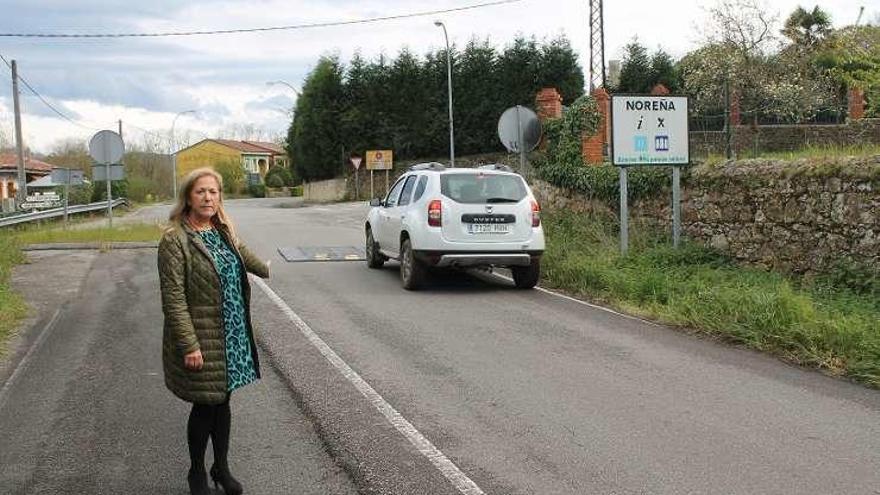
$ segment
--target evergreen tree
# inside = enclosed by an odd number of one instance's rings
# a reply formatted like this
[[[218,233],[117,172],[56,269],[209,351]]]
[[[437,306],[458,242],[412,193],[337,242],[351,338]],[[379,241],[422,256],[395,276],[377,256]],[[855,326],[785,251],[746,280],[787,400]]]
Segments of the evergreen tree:
[[[341,168],[340,160],[341,136],[339,124],[341,119],[344,101],[342,78],[343,70],[336,56],[321,58],[313,71],[309,74],[303,87],[302,94],[298,99],[295,113],[288,137],[289,148],[297,175],[306,180],[317,180],[331,178],[337,175]]]
[[[463,155],[502,149],[497,138],[497,119],[505,108],[498,104],[496,94],[503,89],[497,76],[496,66],[498,58],[493,47],[486,41],[471,40],[459,58],[460,62],[454,75],[456,152]],[[449,121],[444,112],[444,121]]]
[[[386,146],[395,150],[395,154],[402,158],[414,157],[425,152],[424,137],[424,131],[430,114],[426,112],[425,104],[427,100],[427,89],[424,83],[425,76],[419,61],[408,49],[402,49],[398,56],[387,70],[387,86],[391,93],[386,101],[388,112],[388,120],[390,135],[390,141]]]
[[[651,66],[646,48],[639,43],[637,39],[634,40],[624,47],[625,53],[622,64],[619,82],[616,91],[623,93],[649,93],[653,86],[652,81]]]
[[[498,91],[495,97],[502,109],[517,105],[533,106],[536,92],[540,89],[538,81],[538,75],[540,68],[541,52],[534,37],[527,39],[520,36],[514,40],[513,44],[509,45],[499,57],[497,66],[499,79],[504,91]]]
[[[538,74],[538,90],[544,87],[556,87],[565,102],[569,105],[584,94],[585,79],[582,67],[578,63],[577,56],[570,43],[565,37],[559,37],[542,46]]]
[[[375,139],[375,127],[370,121],[370,116],[367,112],[367,107],[369,103],[369,93],[368,68],[367,63],[358,52],[353,57],[347,69],[344,87],[344,96],[345,106],[341,120],[342,131],[349,151],[360,154],[364,152]]]
[[[345,71],[336,57],[322,57],[305,82],[288,133],[288,151],[293,160],[295,171],[303,180],[316,180],[336,176],[341,170],[340,153],[360,153],[373,149],[393,149],[397,159],[445,157],[449,150],[447,59],[445,49],[426,54],[423,61],[404,48],[390,63],[384,55],[368,62],[357,52]],[[534,39],[519,37],[499,55],[489,42],[473,40],[459,53],[451,46],[455,124],[456,154],[469,154],[502,150],[496,135],[498,118],[505,109],[516,104],[533,107],[537,91],[543,87],[557,87],[567,102],[583,94],[584,77],[574,52],[566,39],[558,38],[540,47]]]
[[[680,79],[673,60],[670,55],[661,49],[657,49],[659,50],[651,57],[650,80],[651,89],[658,84],[662,84],[672,93],[677,93],[680,88]]]
[[[426,151],[425,156],[448,156],[449,150],[448,94],[447,71],[447,59],[445,49],[426,54],[426,60],[424,65],[425,81],[427,91],[426,110],[429,114],[426,130]],[[453,87],[455,112],[462,106],[457,104],[458,97],[456,80],[453,79],[454,89]],[[462,135],[456,131],[456,138]]]

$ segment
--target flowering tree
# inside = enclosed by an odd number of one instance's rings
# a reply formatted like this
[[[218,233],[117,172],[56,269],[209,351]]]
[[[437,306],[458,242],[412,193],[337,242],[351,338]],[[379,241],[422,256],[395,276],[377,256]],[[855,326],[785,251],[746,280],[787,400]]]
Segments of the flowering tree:
[[[724,94],[726,87],[739,100],[743,117],[756,123],[760,120],[770,120],[776,122],[799,122],[816,117],[820,113],[835,109],[837,91],[829,76],[811,61],[815,53],[814,44],[820,43],[824,30],[814,26],[824,24],[823,12],[814,10],[815,15],[806,20],[795,11],[789,19],[788,34],[796,37],[804,43],[785,46],[775,35],[778,19],[766,12],[756,0],[723,0],[710,10],[705,45],[683,58],[679,65],[686,93],[692,96],[692,105],[698,113],[712,112],[717,113],[724,111]]]

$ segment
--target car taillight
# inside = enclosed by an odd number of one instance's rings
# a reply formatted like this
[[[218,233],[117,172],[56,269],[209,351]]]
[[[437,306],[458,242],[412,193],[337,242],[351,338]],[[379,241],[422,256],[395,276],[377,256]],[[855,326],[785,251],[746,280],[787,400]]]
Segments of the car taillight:
[[[438,227],[442,226],[442,205],[441,200],[432,200],[428,206],[428,222],[429,226]]]
[[[531,203],[532,227],[540,227],[540,206],[536,201],[532,200]]]

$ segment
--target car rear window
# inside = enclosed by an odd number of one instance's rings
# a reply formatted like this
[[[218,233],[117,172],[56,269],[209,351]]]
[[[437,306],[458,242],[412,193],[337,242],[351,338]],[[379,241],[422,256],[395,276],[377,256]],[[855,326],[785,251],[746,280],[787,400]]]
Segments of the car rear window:
[[[521,201],[527,194],[526,188],[521,177],[514,175],[481,173],[477,174],[469,173],[465,174],[441,174],[441,194],[460,203],[513,203]]]

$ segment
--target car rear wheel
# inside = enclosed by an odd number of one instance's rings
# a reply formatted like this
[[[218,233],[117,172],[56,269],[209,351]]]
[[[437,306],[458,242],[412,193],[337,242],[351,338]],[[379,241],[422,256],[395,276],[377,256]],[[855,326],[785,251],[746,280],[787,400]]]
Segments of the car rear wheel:
[[[403,287],[408,290],[415,290],[423,286],[427,278],[427,267],[415,257],[411,247],[410,239],[406,239],[401,243],[400,260],[401,265],[400,270],[401,278]]]
[[[530,289],[537,285],[540,275],[540,259],[535,259],[527,266],[515,266],[510,268],[514,279],[515,286],[520,289]]]
[[[366,235],[365,253],[368,267],[376,269],[380,268],[384,265],[385,257],[378,251],[378,246],[373,237],[371,229],[367,228]]]

